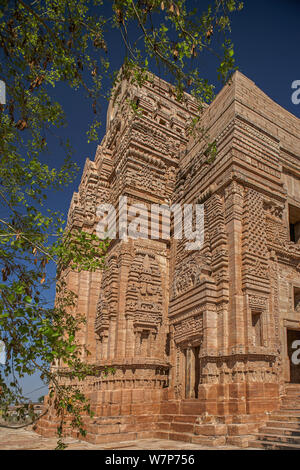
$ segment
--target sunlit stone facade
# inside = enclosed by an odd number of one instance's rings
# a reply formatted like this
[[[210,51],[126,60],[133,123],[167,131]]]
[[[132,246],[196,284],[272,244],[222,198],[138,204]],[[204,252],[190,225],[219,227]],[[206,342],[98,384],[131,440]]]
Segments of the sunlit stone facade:
[[[116,92],[116,100],[110,103],[107,115],[107,131],[93,161],[87,159],[78,193],[74,193],[69,214],[69,225],[95,233],[98,221],[96,212],[99,204],[108,202],[118,208],[120,196],[127,197],[128,204],[204,204],[205,222],[204,244],[201,250],[185,250],[185,240],[146,239],[112,240],[107,256],[107,268],[102,272],[69,272],[69,285],[78,295],[78,311],[86,315],[87,322],[79,340],[91,351],[86,360],[99,367],[113,366],[117,372],[104,378],[90,378],[84,386],[96,412],[95,418],[87,423],[87,439],[95,443],[155,436],[214,445],[229,443],[246,445],[249,436],[268,419],[269,413],[281,406],[288,384],[300,382],[299,368],[291,360],[293,341],[300,339],[300,179],[300,121],[265,95],[251,80],[237,72],[204,112],[201,123],[208,132],[210,142],[216,142],[217,156],[213,162],[208,162],[207,139],[188,137],[186,130],[189,120],[198,111],[194,102],[187,94],[183,103],[176,102],[169,84],[157,78],[138,88],[123,81]],[[38,431],[46,435],[56,430],[51,415],[40,420]],[[135,115],[128,105],[128,98],[137,101],[139,113]]]

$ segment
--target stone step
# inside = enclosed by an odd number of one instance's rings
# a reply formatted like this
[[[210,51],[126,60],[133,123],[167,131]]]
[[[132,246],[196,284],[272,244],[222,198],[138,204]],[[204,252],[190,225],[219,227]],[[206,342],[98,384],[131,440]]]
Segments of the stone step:
[[[278,409],[273,411],[272,414],[275,413],[285,414],[287,413],[300,416],[300,410],[292,408],[288,409],[282,409],[281,407]]]
[[[169,422],[160,422],[160,421],[156,423],[156,430],[163,431],[170,431],[170,429],[171,423]]]
[[[300,400],[300,396],[297,392],[297,394],[289,394],[282,398],[283,401],[294,401],[292,400],[298,401]]]
[[[300,438],[300,428],[297,429],[293,428],[287,427],[288,425],[286,423],[286,427],[277,427],[265,426],[259,430],[259,434],[265,434],[263,433],[269,434],[273,434],[277,435],[282,434],[292,436],[299,436]]]
[[[285,419],[290,420],[288,419],[300,420],[300,414],[298,410],[281,410],[281,409],[276,411],[271,414],[270,418],[277,419],[277,417],[280,417],[280,419]]]
[[[180,407],[181,415],[198,415],[198,416],[202,415],[204,411],[204,407],[203,403],[202,403],[197,400],[185,400],[181,403]]]
[[[300,402],[299,404],[293,403],[295,404],[288,403],[290,404],[282,404],[280,408],[280,410],[295,411],[296,411],[300,412]]]
[[[291,423],[298,425],[300,424],[300,419],[297,417],[295,417],[291,416],[287,417],[280,415],[272,415],[271,419],[272,421],[281,422],[288,427],[290,426],[290,422]]]
[[[182,423],[195,424],[198,417],[198,415],[167,415],[163,414],[165,415],[159,415],[159,417],[158,421],[161,422],[168,423],[166,422],[173,423]]]
[[[239,435],[237,436],[226,436],[226,445],[230,445],[235,446],[241,448],[243,448],[251,449],[251,447],[249,448],[249,444],[250,446],[253,438],[253,435]]]
[[[286,400],[299,400],[300,398],[300,393],[296,392],[291,392],[287,394],[281,399]]]
[[[194,424],[199,416],[197,415],[174,415],[174,422],[181,422],[190,423]]]
[[[178,422],[166,422],[160,421],[156,423],[156,429],[161,430],[163,430],[173,432],[194,433],[194,423]]]
[[[299,449],[300,447],[300,436],[290,436],[282,434],[270,434],[265,433],[261,434],[256,434],[256,440],[265,442],[269,441],[273,442],[289,444],[295,445],[295,444],[299,445]]]
[[[174,418],[174,415],[170,414],[163,414],[159,416],[159,421],[162,422],[172,422]]]
[[[91,424],[104,425],[122,424],[135,422],[134,421],[134,417],[129,415],[127,415],[122,416],[112,416],[108,417],[102,416],[98,417],[94,417],[91,423]],[[86,421],[89,422],[91,418],[86,418]]]
[[[172,422],[170,426],[171,431],[178,432],[190,433],[194,433],[194,423],[178,422]]]
[[[295,402],[293,403],[282,403],[280,409],[283,410],[294,410],[300,412],[300,401],[299,403],[295,403]]]
[[[155,437],[159,438],[160,439],[164,439],[180,441],[187,442],[192,442],[192,437],[193,439],[194,435],[190,433],[172,432],[169,430],[159,430],[155,432]]]
[[[168,435],[168,439],[173,440],[187,442],[201,445],[211,447],[217,446],[221,446],[226,444],[226,437],[224,436],[195,436],[194,434],[190,433],[173,432],[169,432]]]
[[[283,404],[296,403],[296,404],[300,403],[300,397],[292,396],[290,397],[286,397],[282,399],[282,402]]]
[[[114,435],[123,433],[138,432],[154,430],[157,423],[153,422],[154,423],[128,423],[112,425],[89,425],[85,427],[88,433],[96,435]]]
[[[177,414],[179,415],[167,414],[163,414],[159,416],[159,421],[162,422],[178,422],[195,423],[197,418],[200,416],[198,415],[183,415]]]
[[[190,433],[182,432],[178,432],[170,431],[169,434],[169,439],[172,440],[187,442],[192,442],[192,438],[194,437],[194,434]]]
[[[120,433],[120,425],[118,424],[102,425],[93,424],[85,426],[88,433],[96,435],[107,434],[116,434]]]
[[[282,397],[282,400],[300,400],[300,394],[296,393],[298,394],[294,393],[296,394],[287,394],[286,396]]]
[[[278,421],[271,419],[271,420],[267,422],[265,426],[268,428],[268,427],[275,428],[287,428],[296,430],[300,430],[300,423],[291,421]]]
[[[283,398],[299,398],[300,394],[300,391],[296,390],[291,390],[287,391],[285,397]]]
[[[166,440],[170,439],[169,438],[169,431],[163,430],[158,430],[154,431],[154,438]]]
[[[221,446],[227,445],[226,444],[226,437],[224,436],[203,436],[197,435],[199,436],[193,436],[191,441],[192,443],[210,447]]]
[[[298,401],[283,401],[281,404],[280,409],[288,409],[298,411],[299,415],[300,413],[300,400]]]
[[[300,450],[300,445],[296,444],[291,444],[281,443],[269,441],[255,441],[250,441],[249,445],[251,448],[255,448],[269,450]]]
[[[252,448],[267,449],[281,449],[300,450],[300,384],[293,384],[286,387],[286,395],[282,398],[280,409],[272,412],[269,419],[262,428],[259,429],[258,433],[253,435],[254,440],[249,440],[249,446]]]
[[[165,439],[197,444],[209,447],[222,446],[226,444],[226,436],[198,436],[192,433],[184,432],[178,432],[163,430],[159,430],[154,433],[154,437],[161,439]]]

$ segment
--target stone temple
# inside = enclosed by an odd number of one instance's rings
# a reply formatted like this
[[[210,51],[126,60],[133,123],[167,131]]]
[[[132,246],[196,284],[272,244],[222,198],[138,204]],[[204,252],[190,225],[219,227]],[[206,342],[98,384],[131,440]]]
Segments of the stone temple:
[[[139,88],[123,79],[108,107],[106,133],[93,161],[87,159],[78,192],[74,193],[69,213],[68,226],[95,232],[98,223],[97,208],[101,203],[109,203],[119,209],[119,197],[127,197],[127,204],[204,204],[204,242],[201,250],[185,250],[185,239],[118,238],[111,241],[106,260],[107,268],[101,272],[70,272],[68,276],[69,287],[78,294],[78,312],[86,314],[87,322],[78,339],[92,353],[85,359],[101,370],[106,366],[115,367],[115,374],[87,379],[83,387],[92,403],[96,418],[87,421],[87,440],[96,443],[154,437],[165,438],[214,446],[226,443],[243,446],[293,446],[299,443],[300,427],[300,373],[295,346],[300,346],[300,306],[300,120],[274,102],[243,74],[236,72],[230,81],[204,111],[201,122],[217,149],[215,160],[209,162],[207,140],[187,133],[187,123],[198,113],[194,99],[186,94],[183,103],[177,102],[168,83],[155,77]],[[38,422],[38,432],[44,435],[55,433],[56,425],[50,412]],[[128,98],[138,103],[138,114],[128,106]]]

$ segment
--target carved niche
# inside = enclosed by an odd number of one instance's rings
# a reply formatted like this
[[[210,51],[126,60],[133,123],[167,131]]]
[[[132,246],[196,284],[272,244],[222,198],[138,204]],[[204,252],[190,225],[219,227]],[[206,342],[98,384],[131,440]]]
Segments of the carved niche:
[[[117,256],[118,255],[114,254],[108,258],[107,263],[107,268],[103,272],[103,273],[99,298],[97,306],[97,310],[95,324],[95,331],[98,335],[101,341],[108,333],[111,318],[116,317],[117,309],[117,289],[118,269]]]
[[[195,287],[200,284],[201,275],[210,275],[211,269],[209,266],[207,256],[206,254],[198,252],[184,259],[176,268],[174,274],[174,278],[172,286],[171,295],[171,299]]]
[[[139,330],[157,331],[162,321],[162,306],[163,302],[161,280],[161,273],[154,254],[146,252],[142,250],[136,250],[135,257],[130,269],[126,297],[126,315],[133,320],[134,331]]]

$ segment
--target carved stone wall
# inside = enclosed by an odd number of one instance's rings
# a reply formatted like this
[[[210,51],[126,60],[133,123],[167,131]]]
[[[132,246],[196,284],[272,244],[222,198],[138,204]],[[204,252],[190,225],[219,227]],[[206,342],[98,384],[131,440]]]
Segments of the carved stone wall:
[[[151,204],[204,204],[204,242],[200,250],[186,250],[187,238],[166,240],[161,233],[156,241],[142,238],[113,240],[108,251],[105,270],[101,273],[70,273],[70,286],[79,294],[77,310],[87,316],[87,324],[79,336],[81,343],[92,349],[90,360],[100,372],[106,364],[115,367],[117,374],[101,378],[92,377],[82,386],[90,395],[98,416],[139,416],[145,413],[149,418],[175,414],[198,415],[202,424],[210,414],[214,423],[249,423],[250,418],[262,423],[266,413],[278,407],[285,385],[290,379],[290,361],[288,356],[287,329],[300,329],[300,318],[295,295],[299,295],[300,283],[300,244],[290,240],[289,206],[300,208],[300,121],[272,101],[242,74],[236,73],[201,116],[201,123],[209,132],[209,139],[217,144],[217,157],[210,163],[207,157],[207,141],[186,135],[187,124],[197,111],[194,100],[186,94],[183,103],[176,102],[167,83],[155,77],[141,88],[122,82],[109,106],[106,135],[97,150],[94,162],[87,160],[79,189],[72,199],[68,222],[70,228],[80,227],[91,232],[97,228],[97,205],[105,201],[113,204],[119,217],[118,201],[120,196],[127,197],[128,204],[139,203],[149,208]],[[128,97],[137,101],[139,108],[138,116],[127,105]],[[133,429],[140,429],[136,420]],[[46,419],[40,426],[47,428]]]

